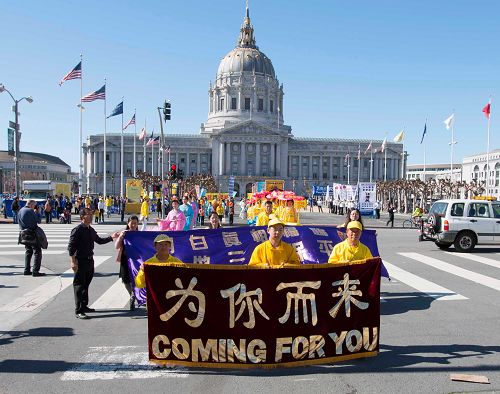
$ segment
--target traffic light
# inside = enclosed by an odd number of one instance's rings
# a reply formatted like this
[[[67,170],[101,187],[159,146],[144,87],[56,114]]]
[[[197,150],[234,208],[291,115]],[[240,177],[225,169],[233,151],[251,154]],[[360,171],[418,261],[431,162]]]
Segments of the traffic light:
[[[166,121],[171,119],[171,105],[169,102],[165,101],[163,110],[164,116],[164,120]]]
[[[177,177],[177,169],[176,164],[172,164],[171,167],[171,179],[176,179]]]

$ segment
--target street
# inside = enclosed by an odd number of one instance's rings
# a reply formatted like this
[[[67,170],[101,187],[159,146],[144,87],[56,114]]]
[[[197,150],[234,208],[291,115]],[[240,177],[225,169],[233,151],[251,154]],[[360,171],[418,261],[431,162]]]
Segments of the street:
[[[42,270],[48,276],[40,277],[23,276],[24,247],[17,244],[18,225],[0,223],[0,393],[38,392],[43,393],[92,392],[172,392],[237,393],[241,392],[434,393],[500,390],[500,247],[479,245],[471,254],[456,253],[453,248],[446,252],[439,249],[431,242],[418,242],[418,230],[402,228],[403,215],[396,218],[395,228],[385,228],[386,215],[379,220],[363,218],[366,226],[377,230],[379,251],[392,280],[382,278],[380,352],[376,357],[333,364],[267,370],[257,369],[238,370],[212,369],[164,368],[149,364],[147,354],[147,312],[143,306],[131,313],[128,309],[128,296],[118,274],[119,264],[115,262],[116,252],[112,243],[95,247],[96,274],[90,287],[90,306],[96,309],[87,322],[75,318],[70,262],[66,249],[70,231],[77,223],[69,224],[41,224],[48,237],[49,249],[43,251]],[[342,217],[326,213],[302,212],[301,224],[340,224]],[[484,375],[490,380],[490,385],[452,381],[449,375],[454,373]],[[93,225],[101,236],[123,228],[123,223]]]

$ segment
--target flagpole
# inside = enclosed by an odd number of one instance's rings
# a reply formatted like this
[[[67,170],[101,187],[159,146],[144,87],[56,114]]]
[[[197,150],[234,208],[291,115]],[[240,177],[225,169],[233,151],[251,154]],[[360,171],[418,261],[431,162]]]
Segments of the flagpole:
[[[360,147],[358,144],[358,167],[357,182],[359,185],[360,175],[360,162],[361,154]]]
[[[372,182],[373,176],[373,150],[371,146],[370,151],[370,183]],[[371,142],[370,143],[371,145]]]
[[[104,162],[103,167],[103,198],[106,198],[106,186],[107,168],[106,157],[107,153],[106,136],[107,117],[106,115],[107,111],[106,110],[106,104],[107,98],[105,93],[104,102],[104,128],[103,145],[104,153],[103,158]],[[106,92],[106,91],[106,77],[104,81],[105,91]]]
[[[423,175],[423,180],[425,183],[426,177],[426,142],[424,142],[424,158]],[[427,119],[426,117],[424,128],[424,132],[422,138],[422,142],[425,137],[426,131],[426,127]]]
[[[426,175],[426,144],[424,141],[424,157],[423,174],[423,180],[425,183]]]
[[[124,112],[123,110],[124,98],[122,95],[122,104],[121,125],[121,150],[120,171],[120,197],[123,198],[123,190],[124,170],[124,133],[123,128]]]
[[[151,149],[152,149],[151,153],[152,163],[151,172],[151,176],[154,176],[154,160],[155,162],[154,153],[154,144],[152,140]],[[154,130],[152,133],[152,139],[154,139]]]
[[[348,176],[347,183],[350,184],[350,155],[348,156],[347,169],[348,173],[347,174]]]
[[[137,130],[137,121],[135,121],[134,124],[134,129],[133,148],[133,177],[137,176],[136,175],[136,148]],[[136,109],[134,109],[134,119],[137,120],[136,117]]]
[[[486,195],[489,195],[489,191],[490,181],[489,183],[490,173],[489,159],[490,153],[490,125],[491,113],[491,109],[490,109],[488,114],[487,135],[487,157],[486,170],[487,168],[486,175]],[[491,106],[491,97],[490,95],[489,105]]]
[[[83,108],[82,104],[83,90],[83,56],[84,55],[80,54],[81,62],[81,71],[80,86],[81,90],[80,97],[80,136],[79,134],[80,140],[80,148],[79,146],[80,160],[79,193],[80,197],[83,193]]]
[[[403,137],[402,146],[402,157],[401,174],[401,179],[404,180],[404,166],[405,156],[404,143],[404,139]]]
[[[451,159],[450,166],[450,181],[453,181],[453,157],[454,143],[455,145],[456,141],[454,141],[454,109],[453,111],[453,118],[451,126],[451,144],[450,142],[451,148],[451,154],[450,161]]]
[[[143,171],[145,174],[147,169],[146,166],[146,145],[146,138],[147,134],[146,123],[146,119],[145,117],[144,128],[146,135],[145,133],[143,140]]]

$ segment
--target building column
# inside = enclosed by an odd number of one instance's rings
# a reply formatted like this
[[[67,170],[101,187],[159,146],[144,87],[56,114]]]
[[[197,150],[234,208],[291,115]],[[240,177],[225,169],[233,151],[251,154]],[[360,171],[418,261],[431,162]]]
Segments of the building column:
[[[309,173],[308,178],[310,180],[312,180],[313,177],[312,172],[312,160],[313,156],[311,155],[309,155],[308,170]]]
[[[97,171],[97,152],[93,151],[92,153],[91,151],[91,173],[96,173]]]
[[[201,156],[199,152],[197,155],[197,159],[196,170],[197,174],[200,174],[201,172]]]
[[[226,144],[226,174],[229,175],[231,174],[231,144],[232,143],[228,142]]]
[[[240,175],[244,176],[247,173],[246,168],[246,144],[245,142],[241,142],[240,146],[241,150],[240,159],[241,159],[240,166]]]
[[[343,156],[341,155],[339,162],[339,167],[338,182],[341,183],[343,182],[344,170],[344,160],[345,160]]]
[[[223,175],[224,173],[224,154],[225,154],[224,150],[225,146],[224,142],[220,142],[219,157],[219,176]]]
[[[299,154],[298,156],[298,176],[299,180],[302,180],[303,176],[302,169],[302,158]]]
[[[255,167],[256,171],[255,176],[259,177],[261,172],[260,169],[260,149],[261,145],[260,143],[256,143],[255,145],[256,153],[256,160]]]
[[[279,141],[276,145],[276,176],[281,176],[281,144]]]
[[[274,143],[270,143],[270,168],[271,176],[275,176],[275,145]]]
[[[330,155],[329,158],[330,162],[329,163],[329,185],[332,181],[333,183],[333,156]]]

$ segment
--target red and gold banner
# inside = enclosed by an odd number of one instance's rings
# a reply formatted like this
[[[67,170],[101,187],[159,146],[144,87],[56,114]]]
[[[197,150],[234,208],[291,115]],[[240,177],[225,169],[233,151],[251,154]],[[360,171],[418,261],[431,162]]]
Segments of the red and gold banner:
[[[274,268],[193,264],[163,266],[145,265],[148,298],[148,338],[149,358],[153,362],[171,365],[242,368],[293,366],[332,362],[377,355],[379,348],[380,318],[380,257],[364,262],[356,262],[349,265],[304,265],[296,267]]]

